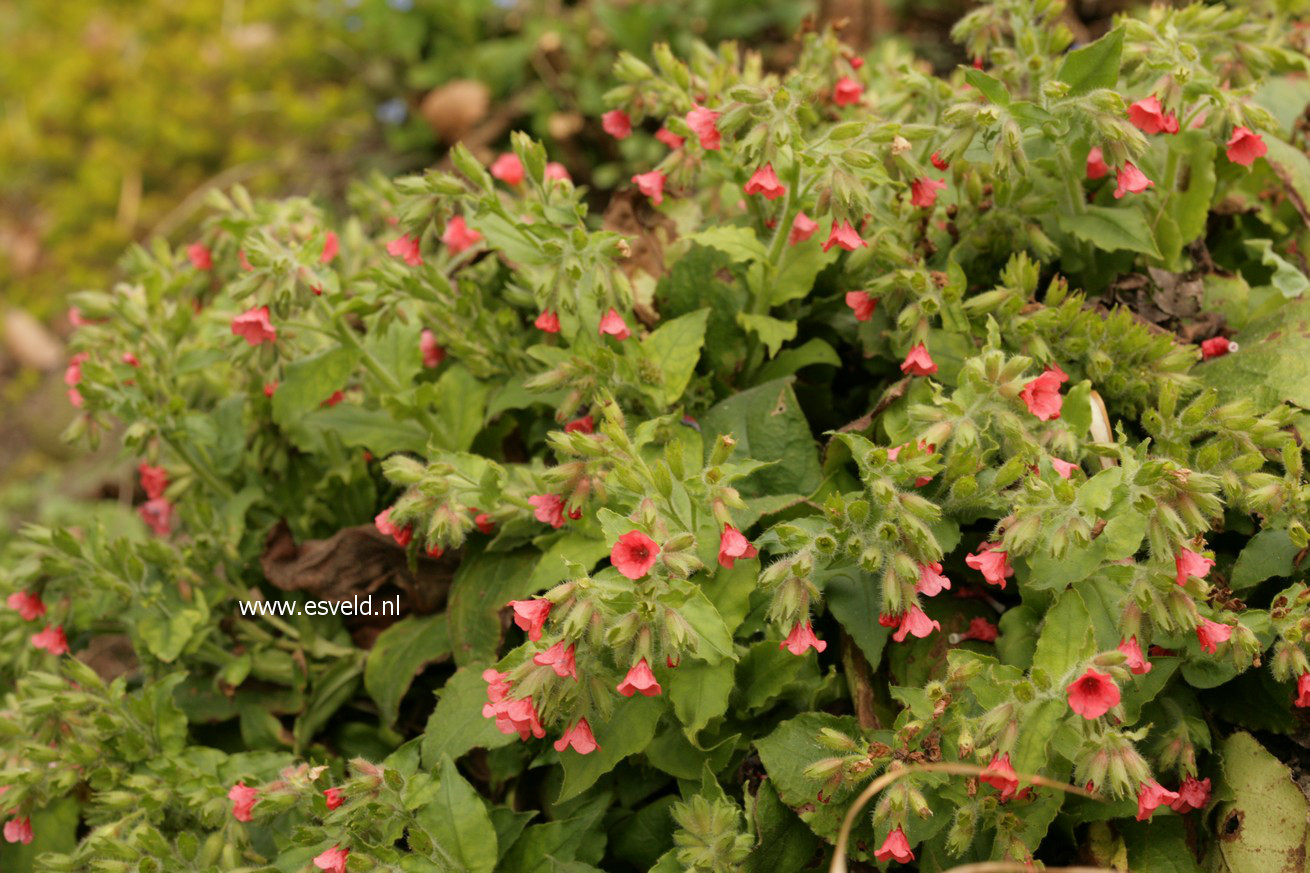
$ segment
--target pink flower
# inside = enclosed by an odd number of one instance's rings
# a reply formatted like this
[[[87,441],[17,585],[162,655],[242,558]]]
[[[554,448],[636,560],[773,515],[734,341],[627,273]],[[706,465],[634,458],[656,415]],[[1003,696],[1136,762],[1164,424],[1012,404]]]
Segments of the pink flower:
[[[436,336],[432,330],[424,329],[420,336],[420,349],[424,367],[435,368],[444,360],[445,351],[438,343]]]
[[[632,697],[636,692],[648,697],[661,695],[662,689],[647,662],[644,658],[630,668],[628,672],[616,689],[623,697]]]
[[[1104,160],[1102,151],[1100,147],[1092,147],[1089,152],[1086,161],[1086,178],[1090,180],[1094,180],[1102,178],[1108,174],[1109,168]]]
[[[346,863],[350,853],[349,849],[342,849],[338,844],[316,856],[313,860],[314,866],[327,873],[346,873]]]
[[[254,269],[250,263],[243,249],[238,251],[238,261],[243,271],[250,272]]]
[[[863,93],[863,86],[854,79],[848,76],[843,76],[836,82],[832,95],[833,101],[839,106],[847,106],[856,104],[861,100]]]
[[[1198,641],[1202,649],[1209,654],[1215,654],[1218,645],[1227,641],[1232,633],[1234,627],[1203,618],[1201,623],[1195,630]]]
[[[786,194],[786,187],[781,184],[771,164],[767,163],[762,167],[756,170],[744,186],[744,191],[747,195],[762,194],[766,200],[774,200]]]
[[[721,536],[721,541],[718,556],[718,561],[721,566],[728,569],[732,569],[737,558],[754,558],[757,554],[757,550],[744,536],[740,531],[730,524],[725,523]]]
[[[1267,147],[1260,134],[1255,133],[1246,127],[1237,127],[1228,141],[1226,151],[1227,158],[1234,163],[1245,166],[1250,167],[1257,158],[1264,156],[1267,152]]]
[[[1007,800],[1015,795],[1018,789],[1018,777],[1011,764],[1010,757],[1008,753],[999,755],[994,755],[987,767],[979,777],[980,781],[993,787],[1000,791],[1002,800]]]
[[[142,461],[138,466],[139,479],[142,488],[148,498],[162,497],[168,483],[167,471],[162,466],[152,466]]]
[[[10,843],[30,844],[33,839],[33,831],[31,826],[30,817],[19,818],[15,817],[6,823],[3,830],[5,840]]]
[[[975,617],[970,620],[969,626],[964,633],[959,636],[959,641],[970,640],[976,640],[982,642],[991,643],[995,641],[998,635],[998,627],[983,617]]]
[[[278,381],[272,381],[265,384],[262,389],[265,396],[271,398],[276,390],[278,385]]]
[[[520,601],[511,601],[508,605],[512,607],[516,626],[527,633],[530,640],[534,642],[540,641],[544,625],[553,605],[551,601],[541,598],[535,598],[530,600]]]
[[[666,128],[668,127],[662,127],[655,133],[655,138],[672,150],[675,150],[682,147],[684,143],[684,139]]]
[[[1310,707],[1310,672],[1302,674],[1298,679],[1297,686],[1297,696],[1295,700],[1294,705],[1298,707]]]
[[[1201,579],[1205,578],[1215,561],[1189,549],[1183,547],[1175,557],[1176,577],[1176,583],[1181,586],[1185,584],[1188,578],[1194,576]]]
[[[556,162],[548,162],[544,168],[543,175],[545,179],[559,181],[572,181],[571,175],[567,169],[562,163]]]
[[[928,636],[935,630],[940,630],[940,623],[931,619],[917,606],[910,606],[908,610],[902,615],[898,629],[893,635],[893,640],[897,642],[903,642],[909,634],[917,638],[924,638]]]
[[[916,207],[927,208],[932,208],[935,204],[938,190],[946,189],[947,185],[945,181],[935,180],[929,177],[924,177],[911,182],[911,204]]]
[[[1192,776],[1188,776],[1182,782],[1177,792],[1177,798],[1170,803],[1170,808],[1180,814],[1203,808],[1208,802],[1211,792],[1211,781],[1208,777],[1203,780],[1198,780]]]
[[[654,564],[661,547],[643,533],[633,530],[621,536],[612,549],[610,557],[612,563],[621,574],[631,580],[636,580],[646,575]]]
[[[654,205],[660,205],[663,200],[663,191],[666,179],[665,175],[656,169],[645,173],[632,176],[631,181],[638,186],[641,193],[649,197]]]
[[[928,352],[924,343],[920,342],[911,348],[899,369],[911,376],[927,376],[936,373],[938,368]]]
[[[1019,395],[1030,412],[1040,420],[1045,421],[1059,418],[1061,413],[1063,398],[1060,393],[1060,384],[1068,378],[1062,378],[1060,373],[1049,368],[1042,374],[1026,383]]]
[[[258,800],[258,789],[246,786],[243,780],[233,785],[226,796],[232,803],[232,813],[235,819],[242,822],[248,822],[252,820],[251,813]]]
[[[1145,657],[1135,635],[1121,641],[1117,649],[1125,655],[1125,662],[1133,675],[1143,675],[1148,673],[1152,670],[1153,666]]]
[[[483,706],[482,715],[487,718],[496,717],[498,705],[508,702],[512,688],[508,681],[508,674],[501,673],[493,669],[483,670],[482,677],[487,684],[488,703]]]
[[[59,656],[67,653],[69,649],[65,633],[61,625],[47,625],[44,629],[31,637],[31,644],[35,647],[46,651],[55,656]]]
[[[207,271],[212,270],[213,264],[212,255],[209,249],[201,243],[194,243],[187,246],[186,254],[193,268],[202,271]]]
[[[794,218],[789,237],[789,245],[794,246],[811,238],[818,229],[818,223],[808,217],[802,210]]]
[[[996,543],[985,542],[980,545],[977,553],[967,555],[965,559],[966,565],[982,573],[986,582],[1004,589],[1006,585],[1005,578],[1014,574],[1008,562],[1008,552],[1001,550],[1000,545]]]
[[[329,264],[336,258],[339,253],[339,240],[337,234],[332,231],[327,231],[323,247],[320,257],[320,264]]]
[[[469,511],[474,515],[474,523],[478,530],[483,534],[489,535],[494,531],[495,525],[494,521],[488,513],[481,512],[475,507],[469,507]]]
[[[558,316],[554,311],[547,310],[540,313],[534,323],[534,326],[546,333],[556,334],[560,332],[560,324]]]
[[[1178,132],[1179,124],[1176,116],[1172,113],[1165,115],[1158,98],[1153,96],[1137,101],[1130,105],[1128,112],[1129,120],[1146,134],[1153,135],[1163,132],[1173,134]]]
[[[597,743],[586,719],[581,717],[578,722],[572,727],[558,740],[554,744],[556,751],[562,752],[571,746],[577,752],[582,755],[586,755],[600,748]]]
[[[1237,344],[1226,338],[1221,336],[1215,336],[1200,343],[1200,347],[1203,359],[1209,359],[1226,355],[1237,350]]]
[[[627,113],[620,109],[615,109],[602,114],[602,126],[606,133],[618,140],[626,139],[632,132],[631,120]]]
[[[559,495],[552,493],[529,496],[529,502],[534,508],[534,516],[537,521],[548,524],[554,528],[559,529],[565,523],[564,516],[565,503]]]
[[[1074,471],[1079,468],[1077,464],[1065,461],[1051,456],[1050,461],[1058,475],[1065,479],[1069,479]]]
[[[566,433],[572,433],[577,432],[585,434],[592,434],[594,431],[594,419],[592,415],[587,415],[568,422],[564,429]]]
[[[829,251],[835,244],[848,251],[853,251],[860,247],[867,247],[867,243],[858,234],[849,221],[843,220],[839,226],[835,218],[833,219],[829,238],[821,247],[824,252]]]
[[[408,234],[404,234],[388,243],[386,250],[391,256],[401,258],[408,266],[420,266],[423,262],[420,249],[420,240],[416,237],[412,237]]]
[[[18,613],[24,621],[32,621],[46,614],[46,608],[40,596],[30,592],[16,592],[9,595],[6,601],[7,606]]]
[[[539,666],[551,666],[558,677],[570,677],[576,680],[577,676],[575,656],[575,647],[571,645],[565,646],[565,642],[561,640],[543,652],[537,653],[533,658],[533,663]]]
[[[72,327],[77,328],[83,327],[91,323],[81,315],[80,307],[70,307],[67,312],[67,319]]]
[[[265,342],[272,342],[276,340],[276,328],[271,324],[269,308],[265,306],[253,308],[234,318],[231,324],[231,332],[235,335],[243,337],[251,346],[257,346]]]
[[[172,522],[173,506],[170,501],[163,497],[148,499],[139,509],[139,515],[157,536],[166,536],[171,532]]]
[[[1153,181],[1149,179],[1131,162],[1126,161],[1122,167],[1118,169],[1116,174],[1117,184],[1114,194],[1114,199],[1120,199],[1127,193],[1140,193],[1154,186]]]
[[[390,519],[391,508],[386,508],[375,517],[375,527],[383,536],[391,536],[396,543],[402,547],[407,547],[412,540],[412,526],[397,527]]]
[[[139,359],[131,352],[124,352],[121,357],[122,363],[135,367],[139,367]]]
[[[80,383],[82,379],[81,364],[89,358],[89,354],[85,352],[81,352],[72,356],[65,371],[64,377],[64,381],[67,386],[72,387]]]
[[[716,125],[719,113],[704,107],[697,106],[686,115],[686,122],[699,139],[701,147],[706,150],[719,150],[721,137]]]
[[[512,186],[518,186],[524,179],[524,168],[516,153],[505,153],[497,157],[490,167],[491,176]]]
[[[793,654],[799,656],[804,655],[807,649],[812,647],[820,653],[826,650],[827,644],[815,636],[809,622],[802,624],[798,622],[793,627],[786,639],[780,644],[779,649],[785,648]]]
[[[942,574],[942,565],[938,562],[919,565],[920,574],[915,589],[919,594],[928,597],[935,596],[944,590],[949,590],[951,586],[950,580]]]
[[[631,333],[624,319],[614,308],[610,308],[600,321],[597,333],[602,336],[607,334],[613,336],[620,342],[630,337]]]
[[[1084,674],[1067,686],[1067,695],[1070,707],[1076,713],[1089,720],[1098,718],[1120,703],[1121,696],[1120,691],[1110,676],[1088,668]]]
[[[489,684],[488,693],[493,701],[483,707],[483,717],[494,717],[497,729],[507,735],[519,734],[521,740],[526,741],[531,735],[539,739],[545,737],[545,730],[539,719],[539,715],[530,697],[509,700],[506,696],[496,701],[495,696],[502,690],[508,694],[508,685],[502,682],[500,688]],[[483,679],[487,678],[486,672]]]
[[[333,787],[325,790],[324,795],[327,808],[330,811],[335,810],[344,804],[346,799],[344,794],[340,788]]]
[[[874,851],[875,858],[880,862],[894,860],[899,863],[907,863],[914,860],[915,856],[912,851],[902,828],[898,827],[890,831],[881,847]]]
[[[468,227],[464,216],[456,215],[449,219],[441,238],[442,243],[447,246],[451,253],[457,255],[481,241],[483,237],[481,233]]]
[[[939,151],[934,151],[930,157],[930,161],[933,166],[940,171],[946,171],[949,167],[949,163],[942,158]]]
[[[1141,784],[1138,797],[1138,809],[1135,820],[1142,821],[1149,820],[1157,808],[1162,805],[1170,805],[1179,799],[1178,793],[1166,789],[1154,780],[1147,780]]]
[[[860,322],[870,321],[877,305],[877,298],[864,291],[850,291],[845,294],[845,304],[853,310],[856,320]]]

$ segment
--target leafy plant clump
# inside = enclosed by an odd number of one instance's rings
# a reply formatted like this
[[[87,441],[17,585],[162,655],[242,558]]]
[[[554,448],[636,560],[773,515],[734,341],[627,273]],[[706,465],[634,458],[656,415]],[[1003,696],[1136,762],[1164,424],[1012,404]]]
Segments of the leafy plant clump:
[[[826,868],[839,845],[854,869],[909,864],[932,871],[985,860],[1158,870],[1269,870],[1268,857],[1305,857],[1307,800],[1287,772],[1310,699],[1307,491],[1300,431],[1310,404],[1304,370],[1308,163],[1296,118],[1263,108],[1269,93],[1296,94],[1308,63],[1288,8],[1158,7],[1075,49],[1055,1],[1002,0],[968,13],[954,33],[977,63],[940,79],[893,49],[858,57],[829,32],[804,34],[794,69],[775,75],[736,45],[618,58],[603,129],[663,146],[599,218],[542,145],[521,134],[488,168],[457,146],[449,170],[356,186],[349,220],[330,226],[312,202],[216,195],[205,231],[185,249],[132,250],[127,283],[75,299],[85,320],[66,377],[81,440],[121,439],[139,473],[139,531],[29,528],[5,570],[3,768],[6,870],[797,871]],[[400,619],[358,612],[365,599],[400,604]]]

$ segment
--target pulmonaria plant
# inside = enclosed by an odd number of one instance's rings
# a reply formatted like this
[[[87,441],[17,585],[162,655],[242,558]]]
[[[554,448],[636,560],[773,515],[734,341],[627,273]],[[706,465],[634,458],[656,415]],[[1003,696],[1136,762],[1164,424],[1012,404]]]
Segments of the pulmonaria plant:
[[[1262,105],[1308,68],[1282,12],[1158,7],[1075,49],[1059,3],[1004,0],[973,9],[954,29],[972,64],[940,76],[890,47],[862,59],[827,30],[801,36],[793,69],[775,73],[735,45],[620,57],[599,125],[627,157],[619,190],[585,192],[524,134],[497,155],[452,148],[447,170],[355,186],[348,218],[332,224],[306,199],[254,203],[241,189],[211,196],[212,216],[186,245],[132,250],[117,288],[77,295],[79,327],[66,377],[77,439],[121,438],[135,472],[134,511],[69,529],[31,526],[3,573],[6,693],[0,803],[8,842],[44,846],[40,869],[319,870],[812,870],[841,852],[861,864],[1085,863],[1148,865],[1161,856],[1223,862],[1220,836],[1275,761],[1245,729],[1293,734],[1310,704],[1305,391],[1297,368],[1261,349],[1296,341],[1267,326],[1304,319],[1307,165],[1288,119]],[[884,786],[842,839],[842,818],[875,779]],[[399,604],[398,616],[356,611],[368,599]],[[1304,808],[1280,796],[1286,821],[1304,820]]]

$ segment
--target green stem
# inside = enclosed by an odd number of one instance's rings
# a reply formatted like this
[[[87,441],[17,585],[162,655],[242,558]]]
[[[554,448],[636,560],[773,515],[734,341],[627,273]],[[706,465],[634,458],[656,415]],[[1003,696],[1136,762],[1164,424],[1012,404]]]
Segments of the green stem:
[[[210,467],[198,461],[187,448],[161,430],[160,435],[164,441],[191,469],[194,474],[215,492],[228,499],[233,496],[233,491],[228,485],[215,476]]]

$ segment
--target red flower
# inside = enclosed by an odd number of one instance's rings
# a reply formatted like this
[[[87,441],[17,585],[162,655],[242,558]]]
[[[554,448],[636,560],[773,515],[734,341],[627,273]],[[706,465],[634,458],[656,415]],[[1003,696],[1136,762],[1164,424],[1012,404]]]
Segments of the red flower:
[[[378,531],[385,536],[391,536],[396,543],[402,547],[407,547],[412,540],[412,526],[397,527],[390,519],[391,508],[386,508],[375,517],[375,526]]]
[[[881,862],[892,860],[902,863],[907,863],[916,859],[902,829],[898,827],[890,831],[882,846],[874,852],[875,858]]]
[[[445,351],[438,343],[435,335],[431,329],[424,329],[420,336],[420,349],[424,367],[435,368],[444,360]]]
[[[1129,668],[1131,673],[1135,675],[1143,675],[1148,673],[1152,670],[1153,666],[1145,657],[1136,636],[1133,636],[1121,641],[1117,649],[1124,654],[1126,659],[1125,663]]]
[[[409,266],[420,266],[423,262],[420,250],[420,239],[405,234],[388,243],[386,250],[391,256],[402,258]]]
[[[1135,820],[1142,821],[1149,820],[1157,808],[1162,805],[1170,805],[1179,799],[1178,793],[1166,789],[1154,780],[1147,780],[1141,784],[1138,797],[1138,809]]]
[[[547,310],[540,313],[534,323],[534,326],[546,333],[556,334],[560,332],[560,324],[558,316],[554,311]]]
[[[938,561],[930,564],[919,564],[920,573],[915,590],[926,597],[932,597],[938,594],[943,590],[949,590],[951,586],[950,580],[942,574],[942,565]]]
[[[19,818],[15,817],[6,823],[3,830],[5,840],[10,843],[30,844],[33,839],[33,831],[31,826],[30,817]]]
[[[636,692],[648,697],[661,695],[662,689],[644,657],[630,668],[623,680],[615,688],[623,697],[632,697]]]
[[[212,270],[213,266],[212,254],[208,248],[201,243],[194,243],[187,246],[186,254],[193,268],[203,271],[207,271]]]
[[[986,582],[1004,589],[1006,585],[1005,578],[1014,574],[1008,562],[1008,552],[1001,550],[999,544],[985,542],[980,545],[977,553],[967,555],[965,559],[966,565],[982,573]]]
[[[878,300],[865,291],[850,291],[845,294],[845,304],[853,310],[857,321],[862,322],[871,320]]]
[[[675,150],[682,147],[684,143],[684,139],[666,128],[668,127],[662,127],[655,133],[655,138],[672,150]]]
[[[779,648],[788,650],[796,656],[804,655],[807,649],[812,647],[818,652],[826,651],[827,643],[819,639],[814,635],[811,624],[807,622],[803,624],[798,622],[793,627],[787,638],[780,644]]]
[[[716,125],[719,113],[704,107],[696,106],[686,115],[686,122],[699,139],[701,147],[706,150],[719,150],[721,137]]]
[[[758,554],[757,550],[744,536],[740,531],[730,524],[725,523],[721,536],[721,541],[718,556],[718,561],[721,566],[728,569],[733,569],[736,558],[754,558]]]
[[[905,373],[912,376],[927,376],[936,373],[938,368],[928,352],[924,343],[920,342],[910,349],[900,368]]]
[[[1075,712],[1089,720],[1098,718],[1120,703],[1121,696],[1120,691],[1110,676],[1088,668],[1084,674],[1067,686],[1067,695],[1070,707]]]
[[[238,261],[243,270],[247,272],[253,271],[253,267],[249,261],[244,250],[238,250]]]
[[[121,357],[123,363],[134,367],[138,367],[140,362],[138,358],[131,352],[124,352]]]
[[[1019,395],[1030,412],[1042,421],[1049,421],[1060,417],[1063,399],[1060,393],[1060,384],[1068,379],[1057,369],[1048,368],[1042,374],[1025,384]]]
[[[558,162],[548,162],[545,167],[543,174],[545,179],[560,181],[572,181],[571,175],[563,164]]]
[[[570,677],[576,680],[577,676],[575,656],[575,647],[571,645],[565,646],[565,642],[561,640],[543,652],[537,653],[533,658],[533,663],[539,666],[551,666],[558,677]]]
[[[789,237],[789,244],[793,246],[810,239],[818,228],[818,223],[808,217],[802,210],[794,218]]]
[[[1182,782],[1177,792],[1177,799],[1170,803],[1170,808],[1180,814],[1203,808],[1208,802],[1211,791],[1211,781],[1208,777],[1203,780],[1198,780],[1192,776],[1188,776]]]
[[[530,735],[540,739],[545,736],[545,730],[540,721],[539,716],[530,697],[515,699],[503,698],[496,702],[493,693],[502,690],[489,684],[488,692],[493,701],[483,707],[483,717],[494,717],[497,729],[507,735],[519,734],[521,740],[526,741]],[[507,694],[508,686],[502,682],[503,688]],[[483,679],[487,678],[486,672]]]
[[[275,381],[264,384],[262,389],[265,396],[271,399],[278,386],[278,382]]]
[[[1000,791],[1002,800],[1007,800],[1015,795],[1018,790],[1018,782],[1017,775],[1011,764],[1010,757],[1007,753],[1000,755],[994,755],[987,767],[979,777],[980,781],[993,787]]]
[[[1092,147],[1089,152],[1086,161],[1086,178],[1090,180],[1100,179],[1108,174],[1109,168],[1104,160],[1102,151],[1100,147]]]
[[[965,632],[958,637],[959,641],[972,640],[990,643],[995,641],[998,635],[998,628],[984,617],[975,617],[970,620],[969,626]]]
[[[321,406],[332,407],[341,403],[344,399],[344,392],[341,390],[336,390],[327,398],[322,402]]]
[[[146,501],[139,509],[139,514],[143,520],[157,536],[166,536],[171,532],[173,505],[166,498],[158,497]]]
[[[469,507],[469,511],[474,515],[474,521],[475,525],[482,534],[490,535],[494,530],[495,523],[489,514],[484,512],[480,512],[476,507]]]
[[[1294,705],[1298,707],[1310,707],[1310,672],[1302,674],[1298,679],[1297,686],[1297,696],[1295,700]]]
[[[530,640],[536,642],[540,641],[544,625],[553,605],[551,601],[541,598],[535,598],[530,600],[520,601],[511,601],[508,605],[513,608],[515,625],[527,633]]]
[[[822,250],[826,252],[831,249],[833,245],[838,245],[847,251],[853,251],[860,247],[867,247],[867,243],[858,234],[849,221],[843,220],[840,225],[833,219],[829,238],[822,246]]]
[[[1240,165],[1250,167],[1257,158],[1264,156],[1267,152],[1267,147],[1260,134],[1255,133],[1246,127],[1237,127],[1227,143],[1226,154],[1229,160]]]
[[[271,324],[269,308],[265,306],[253,308],[234,318],[231,324],[231,332],[235,335],[243,337],[251,346],[257,346],[265,342],[272,342],[276,340],[276,328]]]
[[[602,336],[607,334],[613,336],[620,341],[626,340],[631,334],[629,329],[624,319],[614,308],[610,308],[600,321],[597,333]]]
[[[897,614],[880,613],[878,619],[878,624],[883,627],[897,627],[901,621],[901,616]]]
[[[1051,457],[1050,462],[1058,475],[1065,479],[1069,479],[1073,471],[1079,468],[1077,464],[1065,461],[1059,458]]]
[[[624,576],[632,580],[636,580],[646,575],[654,564],[661,547],[640,531],[633,530],[621,536],[612,549],[610,557],[613,565]]]
[[[902,615],[898,630],[893,635],[893,641],[900,642],[905,640],[907,635],[912,635],[917,638],[924,638],[928,636],[935,630],[940,630],[940,623],[931,619],[917,606],[910,606],[908,610]]]
[[[1218,645],[1229,640],[1234,627],[1203,618],[1201,623],[1195,630],[1198,641],[1205,652],[1212,654],[1216,653]]]
[[[9,595],[6,601],[7,606],[17,612],[24,621],[32,621],[46,614],[46,608],[39,595],[29,592],[16,592]]]
[[[329,264],[336,258],[339,253],[339,240],[337,234],[332,231],[327,231],[323,247],[320,257],[320,264]]]
[[[234,784],[226,796],[232,803],[232,814],[236,820],[244,822],[251,822],[251,810],[258,800],[258,789],[246,786],[243,780]]]
[[[846,58],[853,69],[858,70],[864,65],[864,59],[858,56],[850,56]]]
[[[564,510],[565,504],[562,498],[557,494],[549,493],[540,495],[533,495],[529,497],[529,502],[534,508],[534,517],[540,522],[548,524],[557,529],[564,525]]]
[[[762,167],[756,170],[744,186],[744,192],[748,195],[761,194],[768,200],[774,200],[786,194],[786,187],[780,183],[771,163],[767,163]]]
[[[441,238],[442,243],[446,245],[452,254],[459,254],[481,241],[483,238],[481,233],[468,227],[465,219],[459,215],[455,215],[447,223]]]
[[[564,429],[566,433],[580,432],[586,434],[592,434],[594,431],[594,418],[590,414],[576,419],[566,424]]]
[[[1153,135],[1163,132],[1173,134],[1178,133],[1179,125],[1176,115],[1172,113],[1165,115],[1158,98],[1152,96],[1133,103],[1128,110],[1129,120],[1146,134]]]
[[[638,186],[641,193],[649,197],[654,205],[660,205],[663,200],[663,191],[666,179],[665,175],[656,169],[645,173],[632,176],[631,181]]]
[[[627,113],[620,109],[615,109],[602,114],[602,126],[606,133],[618,140],[624,139],[630,136],[632,132],[631,120]]]
[[[1205,578],[1215,561],[1189,549],[1183,547],[1175,557],[1176,577],[1176,583],[1181,586],[1185,584],[1188,578],[1194,576],[1201,579]]]
[[[162,466],[152,466],[142,461],[138,466],[139,477],[141,486],[148,498],[154,498],[161,497],[168,484],[167,472]]]
[[[938,190],[946,189],[947,185],[945,181],[935,180],[929,177],[924,177],[911,182],[911,204],[916,207],[931,208],[935,205]]]
[[[848,76],[843,76],[835,84],[832,96],[833,101],[839,106],[847,106],[856,104],[861,100],[863,93],[863,86],[856,80]]]
[[[524,168],[516,153],[504,153],[497,157],[490,167],[491,176],[512,186],[518,186],[524,179]]]
[[[1116,175],[1117,185],[1114,194],[1114,199],[1120,199],[1127,193],[1141,193],[1154,185],[1153,181],[1149,179],[1131,162],[1125,162],[1124,166],[1119,168]]]
[[[1200,347],[1203,359],[1208,359],[1222,356],[1237,350],[1237,344],[1224,337],[1216,336],[1201,342]]]
[[[949,163],[942,158],[939,151],[934,151],[930,157],[930,161],[935,168],[941,171],[946,171],[949,167]]]
[[[588,723],[585,718],[580,718],[578,722],[572,727],[558,740],[554,744],[556,751],[561,752],[570,747],[583,756],[600,748],[596,741]]]
[[[434,544],[427,547],[425,554],[430,558],[435,559],[440,558],[444,553],[444,549],[439,545]]]
[[[342,849],[338,844],[316,856],[313,860],[315,866],[326,873],[346,873],[346,865],[349,854],[349,849]]]
[[[324,795],[327,808],[330,811],[335,810],[345,803],[346,798],[341,789],[333,787],[325,790]]]

